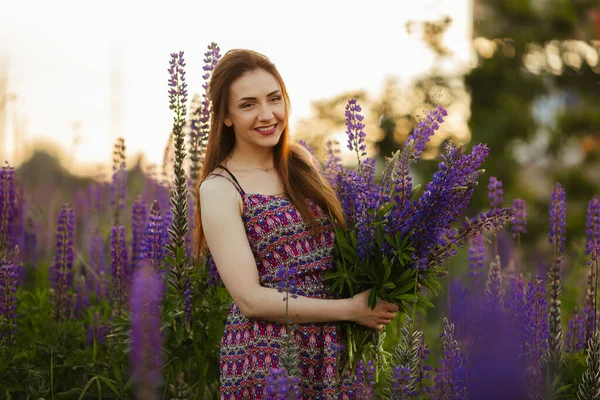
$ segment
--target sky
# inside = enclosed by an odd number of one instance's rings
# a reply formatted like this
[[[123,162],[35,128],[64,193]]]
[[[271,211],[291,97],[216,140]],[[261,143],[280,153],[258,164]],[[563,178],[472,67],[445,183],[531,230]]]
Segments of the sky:
[[[60,144],[65,156],[64,164],[75,169],[110,163],[113,143],[118,135],[125,138],[128,158],[142,151],[147,162],[160,164],[173,119],[172,112],[168,109],[167,72],[171,52],[183,50],[187,64],[187,79],[190,94],[202,92],[202,56],[211,40],[219,44],[222,54],[232,48],[249,48],[265,54],[276,64],[287,86],[292,102],[291,127],[299,119],[311,116],[311,101],[333,96],[348,90],[363,89],[374,95],[379,92],[386,77],[394,76],[404,83],[432,67],[433,57],[417,36],[406,34],[405,25],[407,20],[426,21],[450,15],[455,21],[445,37],[447,46],[456,53],[456,66],[469,64],[471,31],[471,0],[382,0],[224,1],[181,1],[159,2],[115,1],[91,2],[56,0],[11,2],[0,0],[0,73],[8,71],[9,93],[16,95],[7,105],[9,138],[5,149],[13,149],[12,134],[15,119],[22,127],[26,141],[49,140]],[[120,89],[111,91],[111,82],[120,82]]]

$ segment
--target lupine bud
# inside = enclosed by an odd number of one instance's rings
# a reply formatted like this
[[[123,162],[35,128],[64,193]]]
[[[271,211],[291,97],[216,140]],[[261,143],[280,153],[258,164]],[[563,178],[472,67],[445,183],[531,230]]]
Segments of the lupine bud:
[[[21,266],[17,264],[0,264],[0,315],[4,320],[4,324],[0,326],[0,343],[4,337],[7,337],[9,345],[12,345],[14,335],[16,332],[16,319],[17,299],[16,294],[19,282],[19,277]]]
[[[550,198],[550,212],[549,210],[550,220],[549,243],[557,247],[559,252],[564,252],[566,229],[566,215],[565,192],[561,185],[557,182]]]
[[[493,208],[501,206],[503,199],[503,186],[502,181],[498,180],[496,177],[492,176],[489,180],[488,189],[488,197],[490,201],[490,206]]]
[[[133,368],[133,379],[136,385],[139,398],[152,400],[158,398],[158,389],[161,382],[161,371],[162,357],[161,353],[162,337],[160,330],[161,320],[160,300],[162,296],[162,284],[156,271],[147,263],[143,262],[141,267],[135,272],[131,294],[131,364]]]
[[[131,266],[132,270],[136,270],[138,267],[140,262],[143,257],[143,247],[144,231],[146,226],[147,214],[147,207],[140,195],[134,202],[132,209],[132,243]]]
[[[127,252],[125,226],[116,226],[111,229],[110,240],[110,250],[112,261],[112,280],[113,284],[112,291],[112,297],[114,308],[119,315],[123,303],[125,302],[130,285],[130,280],[131,278]]]
[[[512,233],[513,237],[517,237],[517,233],[526,233],[526,223],[527,219],[526,208],[526,204],[525,200],[519,199],[518,198],[514,200],[513,208],[515,212],[512,219]]]
[[[55,256],[49,271],[51,294],[51,298],[54,308],[55,320],[62,316],[66,316],[66,312],[69,306],[68,291],[71,289],[73,281],[72,272],[75,254],[73,248],[74,230],[75,220],[74,213],[69,204],[64,204],[60,210],[56,232],[56,251]]]
[[[407,142],[413,141],[414,149],[413,159],[415,160],[419,159],[426,145],[430,138],[444,121],[443,117],[447,116],[447,111],[442,107],[438,105],[436,108],[431,110],[423,120],[419,122],[417,126],[408,137]]]

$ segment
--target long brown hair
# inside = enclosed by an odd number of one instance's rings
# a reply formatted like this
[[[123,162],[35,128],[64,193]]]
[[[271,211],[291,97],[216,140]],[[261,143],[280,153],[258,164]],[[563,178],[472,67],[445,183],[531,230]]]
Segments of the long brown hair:
[[[289,124],[290,101],[284,82],[275,66],[266,56],[250,50],[236,49],[226,53],[216,65],[209,83],[209,99],[212,104],[211,124],[204,161],[199,179],[195,188],[195,246],[196,254],[200,255],[204,249],[206,242],[202,225],[199,192],[200,186],[207,177],[233,150],[235,142],[233,127],[227,127],[224,122],[228,109],[231,84],[245,73],[261,69],[275,77],[280,84],[286,109],[285,127],[279,141],[274,148],[274,166],[282,180],[284,191],[286,195],[315,233],[317,226],[316,218],[305,200],[310,199],[325,211],[330,211],[338,226],[344,226],[344,221],[342,208],[333,190],[310,163],[290,145]]]

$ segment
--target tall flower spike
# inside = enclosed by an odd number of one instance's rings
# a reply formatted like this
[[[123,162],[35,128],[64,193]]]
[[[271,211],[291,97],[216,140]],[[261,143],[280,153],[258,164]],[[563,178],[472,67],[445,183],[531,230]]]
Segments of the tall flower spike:
[[[504,297],[505,291],[502,287],[502,274],[500,262],[500,257],[496,255],[495,261],[490,263],[490,267],[487,282],[486,280],[485,297],[485,303],[492,315],[500,315],[504,301]]]
[[[111,199],[111,205],[113,208],[114,219],[113,223],[115,226],[120,224],[121,215],[126,205],[127,177],[125,151],[125,143],[123,138],[118,138],[114,146],[113,155],[113,171],[111,189],[112,194]]]
[[[166,245],[167,233],[167,228],[164,221],[158,201],[154,201],[152,205],[145,229],[143,251],[142,259],[150,260],[151,263],[158,272],[161,268],[161,265],[165,255],[164,246]]]
[[[131,265],[133,270],[137,269],[142,258],[142,250],[145,227],[146,227],[147,213],[147,207],[140,195],[133,203],[132,214],[132,230]]]
[[[525,200],[519,199],[518,198],[514,200],[513,207],[515,211],[511,222],[512,224],[512,233],[513,237],[517,237],[517,234],[522,233],[526,233],[526,225],[527,219],[526,208],[526,204]]]
[[[407,141],[414,141],[414,150],[413,156],[414,160],[419,159],[425,148],[426,143],[430,140],[430,138],[444,121],[444,117],[447,116],[447,111],[442,107],[438,105],[428,113],[424,119],[418,123],[417,127],[413,131],[408,137]]]
[[[600,379],[597,378],[600,376],[600,332],[596,332],[593,338],[588,341],[587,358],[587,368],[582,378],[582,381],[578,388],[577,396],[579,400],[588,400],[597,399],[600,391]]]
[[[0,344],[5,337],[8,345],[12,346],[15,333],[16,333],[16,319],[17,299],[16,294],[18,287],[18,282],[21,266],[17,264],[0,264],[0,317],[3,317],[4,322],[0,327]]]
[[[74,251],[74,239],[75,219],[73,210],[69,204],[63,204],[59,215],[56,233],[56,249],[55,256],[49,271],[50,278],[51,298],[54,309],[54,316],[57,321],[62,316],[66,316],[66,312],[68,308],[68,291],[71,289],[73,281],[72,272],[75,254]]]
[[[360,113],[362,109],[355,99],[350,99],[345,109],[346,126],[347,130],[346,132],[348,139],[348,150],[356,152],[359,174],[362,170],[361,156],[362,157],[366,155],[366,148],[365,139],[366,135],[363,130],[365,126],[363,122],[364,118]]]
[[[142,399],[158,399],[158,390],[161,380],[161,373],[162,357],[161,353],[162,343],[162,338],[160,330],[161,320],[160,304],[162,285],[156,271],[147,263],[142,263],[142,265],[135,273],[132,286],[131,297],[131,364],[133,368],[133,379],[137,387],[138,397]]]
[[[0,260],[9,260],[12,249],[11,245],[13,242],[13,227],[15,215],[15,198],[14,175],[14,169],[9,166],[0,168]]]
[[[400,342],[396,346],[392,358],[393,374],[390,378],[391,389],[387,394],[394,399],[399,399],[412,397],[416,397],[419,393],[417,386],[419,382],[419,377],[423,336],[421,331],[413,330],[413,325],[411,317],[407,314],[400,330],[401,336]]]
[[[110,250],[112,261],[112,293],[113,309],[117,315],[120,315],[122,307],[127,298],[131,278],[127,251],[125,226],[116,226],[111,229],[110,238]]]
[[[523,342],[525,343],[525,351],[524,358],[526,362],[525,369],[525,377],[527,385],[531,398],[542,398],[544,387],[544,377],[542,373],[543,358],[548,348],[548,338],[547,305],[545,285],[543,280],[539,276],[535,276],[533,281],[528,283],[528,287],[526,297],[526,308],[524,325],[525,335]]]
[[[489,180],[488,189],[488,197],[490,201],[490,206],[493,208],[501,206],[503,201],[503,186],[502,182],[492,175]]]
[[[552,262],[549,269],[549,277],[551,288],[550,294],[548,348],[545,363],[546,369],[551,379],[555,377],[558,369],[563,357],[563,335],[561,323],[561,270],[560,266],[562,258],[561,254],[564,250],[565,243],[566,223],[566,209],[565,192],[561,185],[557,182],[550,198],[550,223],[549,242],[554,246],[554,254]]]
[[[447,318],[443,318],[444,331],[441,335],[444,345],[444,353],[443,357],[440,361],[440,368],[436,368],[438,374],[435,378],[435,390],[436,398],[459,399],[468,399],[468,377],[465,357],[457,342],[454,338],[454,325],[449,322]]]

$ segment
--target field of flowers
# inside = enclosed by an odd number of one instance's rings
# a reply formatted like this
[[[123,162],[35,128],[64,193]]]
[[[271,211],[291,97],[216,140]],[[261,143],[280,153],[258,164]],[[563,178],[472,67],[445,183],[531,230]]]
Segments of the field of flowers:
[[[212,70],[220,58],[219,49],[213,42],[205,55],[203,94],[192,100],[188,116],[184,53],[174,53],[170,61],[168,91],[174,118],[170,153],[162,174],[147,173],[139,191],[133,195],[127,172],[125,140],[119,139],[114,148],[111,180],[92,182],[85,191],[63,194],[69,199],[56,210],[50,201],[42,211],[30,201],[26,182],[19,182],[10,166],[0,169],[0,397],[10,399],[207,399],[218,398],[219,346],[231,300],[208,259],[197,259],[191,251],[194,204],[191,193],[199,174],[210,121],[210,107],[206,93]],[[476,144],[469,150],[449,143],[445,148],[437,171],[424,187],[412,187],[408,166],[417,160],[429,138],[443,121],[445,110],[435,107],[381,176],[375,176],[374,159],[362,160],[364,135],[360,107],[351,99],[347,111],[349,147],[357,152],[359,173],[342,172],[334,143],[328,151],[324,174],[338,192],[351,227],[356,227],[356,258],[367,259],[376,231],[360,231],[376,206],[359,207],[357,187],[363,194],[376,187],[389,187],[385,200],[398,206],[390,208],[386,227],[400,220],[391,237],[407,238],[404,246],[411,284],[399,292],[382,280],[380,298],[396,298],[404,307],[397,322],[390,324],[358,361],[353,380],[359,399],[600,399],[600,335],[598,331],[597,284],[600,261],[600,196],[589,198],[584,246],[576,257],[566,253],[566,193],[558,182],[548,200],[548,247],[554,255],[543,272],[522,263],[521,237],[526,234],[526,203],[520,199],[503,199],[502,182],[493,176],[487,177],[490,207],[474,217],[464,217],[468,201],[484,171],[487,147]],[[585,267],[588,281],[579,306],[571,313],[561,307],[561,292],[568,269]],[[425,337],[425,315],[439,293],[446,292],[448,306],[439,333]],[[295,398],[292,381],[285,370],[272,370],[270,398]],[[463,246],[468,249],[469,273],[456,278],[448,260]],[[498,244],[502,233],[513,238],[516,250],[506,257]]]

